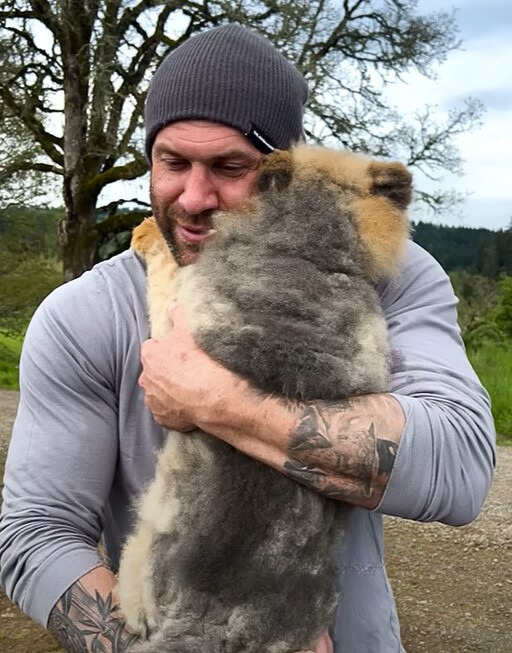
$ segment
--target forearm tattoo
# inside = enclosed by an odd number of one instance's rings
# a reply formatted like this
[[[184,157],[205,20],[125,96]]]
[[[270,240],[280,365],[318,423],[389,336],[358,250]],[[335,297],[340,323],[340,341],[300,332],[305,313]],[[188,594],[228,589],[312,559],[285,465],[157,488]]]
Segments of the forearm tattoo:
[[[375,507],[382,496],[395,461],[397,448],[403,425],[401,409],[397,411],[397,404],[389,405],[390,411],[382,410],[382,395],[378,398],[368,397],[333,403],[320,402],[302,407],[297,426],[291,436],[287,450],[288,457],[283,470],[285,474],[331,498],[348,501],[369,507]]]
[[[136,641],[137,637],[126,630],[125,625],[119,613],[119,606],[114,602],[112,592],[103,598],[97,591],[94,597],[88,593],[79,581],[67,590],[52,610],[48,624],[48,629],[58,642],[70,653],[120,653],[128,650],[129,645]]]

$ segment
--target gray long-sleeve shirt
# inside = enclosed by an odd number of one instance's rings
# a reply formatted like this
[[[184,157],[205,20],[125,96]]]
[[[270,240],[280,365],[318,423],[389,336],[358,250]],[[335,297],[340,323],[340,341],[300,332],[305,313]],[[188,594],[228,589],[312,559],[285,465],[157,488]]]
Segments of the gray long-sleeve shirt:
[[[132,502],[153,475],[156,455],[163,442],[164,432],[144,406],[142,390],[138,387],[140,344],[149,334],[145,303],[145,270],[136,256],[129,250],[54,291],[37,310],[26,335],[20,369],[21,398],[6,465],[0,535],[0,579],[8,595],[28,614],[45,626],[53,605],[73,582],[100,563],[95,547],[102,534],[115,569],[122,543],[133,522]],[[384,569],[382,513],[423,521],[436,520],[457,526],[475,518],[490,486],[494,464],[494,430],[487,397],[466,358],[456,323],[456,300],[446,275],[428,253],[410,242],[406,262],[398,279],[379,284],[378,290],[388,323],[393,366],[390,389],[405,410],[406,426],[386,493],[376,511],[352,510],[348,536],[339,555],[340,579],[343,593],[333,631],[336,653],[396,653],[402,650],[394,601]]]

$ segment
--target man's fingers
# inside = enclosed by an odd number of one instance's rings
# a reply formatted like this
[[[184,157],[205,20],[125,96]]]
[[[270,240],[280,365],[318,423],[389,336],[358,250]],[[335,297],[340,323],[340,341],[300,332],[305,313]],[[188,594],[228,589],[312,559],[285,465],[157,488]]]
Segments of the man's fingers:
[[[186,319],[184,312],[177,302],[174,301],[170,304],[168,312],[169,318],[172,324],[172,338],[180,338],[181,341],[189,345],[195,344]]]
[[[317,643],[315,653],[333,653],[334,649],[331,638],[327,632],[322,637]]]
[[[333,646],[332,641],[328,633],[327,633],[322,636],[322,638],[317,642],[315,651],[309,650],[295,652],[298,653],[333,653],[334,649]]]

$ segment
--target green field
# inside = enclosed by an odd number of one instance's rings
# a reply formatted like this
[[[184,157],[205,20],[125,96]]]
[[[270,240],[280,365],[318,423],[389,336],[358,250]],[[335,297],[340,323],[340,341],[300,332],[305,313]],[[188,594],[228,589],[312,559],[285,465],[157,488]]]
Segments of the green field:
[[[0,389],[18,389],[18,367],[22,341],[22,336],[13,337],[0,333]]]
[[[492,343],[486,343],[474,351],[469,350],[468,355],[473,366],[491,398],[493,415],[501,444],[512,444],[512,348]]]

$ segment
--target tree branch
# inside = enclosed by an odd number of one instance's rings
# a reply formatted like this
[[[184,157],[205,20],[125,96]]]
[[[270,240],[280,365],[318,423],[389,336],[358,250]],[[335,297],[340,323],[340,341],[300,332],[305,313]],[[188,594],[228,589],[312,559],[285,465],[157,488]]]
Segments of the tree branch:
[[[131,180],[137,178],[146,172],[149,168],[147,161],[141,157],[128,162],[129,163],[111,168],[108,170],[97,175],[93,178],[88,180],[85,184],[84,191],[97,193],[108,184],[121,180]]]
[[[37,172],[50,173],[62,176],[63,172],[62,168],[40,162],[19,162],[19,161],[0,170],[0,181],[3,181],[11,177],[20,172]]]
[[[62,138],[56,136],[47,131],[39,119],[33,114],[28,111],[25,107],[18,104],[8,88],[3,85],[0,88],[0,96],[14,116],[19,115],[27,129],[35,136],[36,140],[48,157],[58,165],[63,165],[63,155],[55,146],[62,148],[63,144]]]
[[[28,0],[33,11],[30,17],[38,20],[45,25],[54,36],[56,40],[61,41],[63,37],[63,31],[57,16],[53,12],[49,0]]]
[[[119,71],[123,78],[123,82],[113,99],[110,115],[106,131],[106,137],[109,142],[115,142],[115,138],[118,133],[124,104],[128,96],[133,93],[141,82],[151,62],[155,59],[157,47],[164,32],[164,28],[169,16],[174,10],[172,6],[168,6],[159,14],[154,32],[137,50],[126,71]],[[138,100],[132,112],[131,124],[135,124],[143,111],[143,106]],[[122,155],[128,145],[123,137],[117,150]]]

